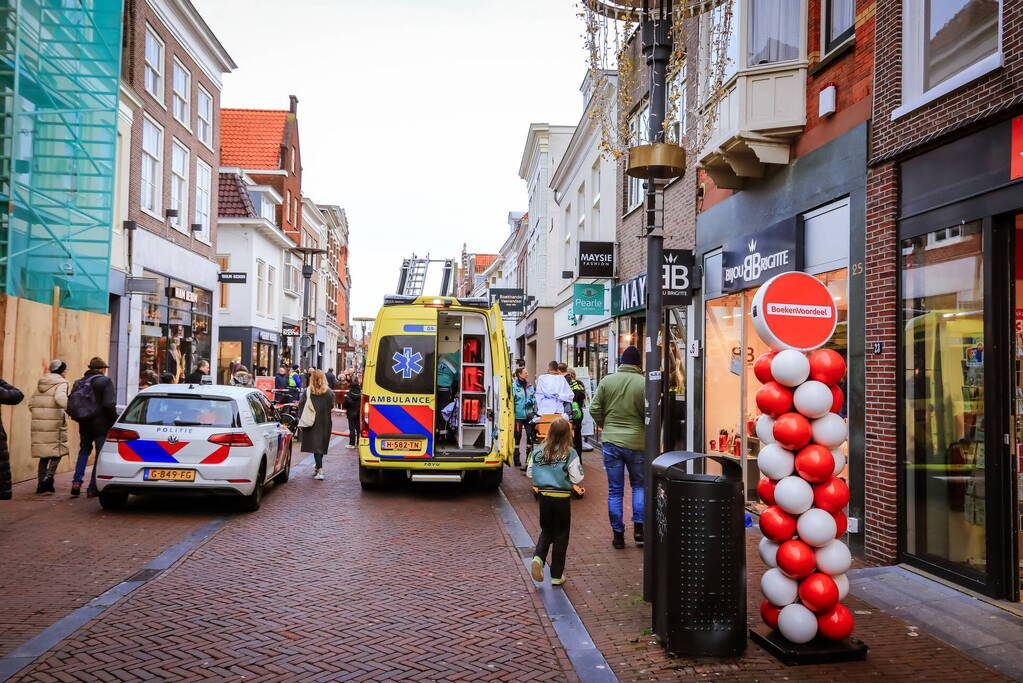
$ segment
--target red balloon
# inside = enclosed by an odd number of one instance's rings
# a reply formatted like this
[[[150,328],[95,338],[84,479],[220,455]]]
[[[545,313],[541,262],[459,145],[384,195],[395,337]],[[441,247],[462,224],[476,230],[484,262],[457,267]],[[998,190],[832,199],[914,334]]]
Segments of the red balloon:
[[[753,368],[756,378],[763,384],[769,383],[774,379],[771,372],[771,362],[778,352],[774,351],[760,355],[754,362]]]
[[[813,611],[819,613],[828,611],[838,603],[839,597],[839,590],[837,585],[831,577],[817,571],[801,581],[798,588],[799,597],[804,606]]]
[[[838,511],[832,515],[836,522],[837,531],[835,539],[839,539],[846,534],[848,523],[847,517],[844,512]]]
[[[775,505],[774,490],[777,482],[765,476],[761,476],[757,486],[758,494],[762,502],[770,506]]]
[[[844,395],[841,389],[836,385],[830,387],[833,398],[833,403],[830,412],[836,413],[840,414],[844,404]]]
[[[812,432],[809,420],[798,412],[786,412],[775,419],[773,430],[774,437],[783,448],[794,451],[806,446],[812,438]]]
[[[826,638],[833,640],[842,640],[851,635],[854,625],[854,620],[853,616],[848,608],[841,604],[836,604],[829,610],[817,616],[818,621],[819,633]]]
[[[764,599],[760,606],[760,612],[762,619],[766,625],[773,629],[778,629],[778,615],[780,614],[781,608],[773,605],[768,600]]]
[[[818,484],[813,487],[814,495],[814,505],[833,514],[840,511],[848,504],[850,496],[849,489],[845,481],[837,477],[831,477],[828,481]]]
[[[846,363],[840,354],[833,350],[827,349],[821,349],[811,353],[808,357],[810,368],[809,379],[822,382],[828,385],[835,385],[845,376]]]
[[[798,451],[795,460],[795,469],[802,478],[812,483],[819,483],[827,481],[833,476],[835,464],[834,456],[828,448],[815,444],[810,444]]]
[[[775,381],[771,381],[758,388],[756,395],[756,403],[759,410],[773,418],[792,410],[792,390]]]
[[[795,535],[796,527],[796,519],[777,506],[770,506],[761,513],[759,522],[762,533],[769,539],[776,542],[781,542],[790,539]]]
[[[816,560],[813,548],[801,540],[797,539],[791,539],[784,542],[779,546],[776,557],[778,566],[784,573],[793,578],[801,579],[810,575],[816,567]]]

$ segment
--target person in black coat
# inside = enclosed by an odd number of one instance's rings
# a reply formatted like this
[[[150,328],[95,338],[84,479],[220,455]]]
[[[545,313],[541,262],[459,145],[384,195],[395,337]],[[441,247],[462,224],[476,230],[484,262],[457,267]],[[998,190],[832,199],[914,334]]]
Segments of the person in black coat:
[[[101,357],[93,357],[89,363],[89,369],[79,381],[89,380],[95,397],[100,407],[92,416],[79,421],[80,446],[71,488],[70,496],[78,496],[84,479],[85,470],[94,447],[97,459],[104,444],[107,433],[116,421],[117,417],[116,404],[116,392],[113,382],[106,374],[109,366]],[[99,494],[96,485],[96,466],[94,462],[87,493],[87,497],[94,497]]]
[[[359,413],[361,406],[361,388],[358,382],[354,379],[349,382],[348,390],[343,400],[343,405],[347,418],[349,430],[349,441],[348,448],[355,448],[358,442],[360,426],[360,417]]]
[[[300,423],[307,403],[311,401],[315,414],[314,423],[310,426],[301,428],[301,451],[307,453],[313,453],[315,461],[315,471],[314,478],[320,480],[324,479],[323,458],[328,451],[332,433],[332,410],[334,406],[334,396],[327,386],[325,375],[321,370],[314,369],[310,371],[310,383],[308,389],[302,393],[298,409]]]
[[[338,388],[337,385],[338,382],[335,374],[333,368],[330,368],[325,374],[326,379],[328,388],[332,390]]]
[[[0,419],[0,500],[10,500],[12,496],[12,478],[7,434]],[[25,395],[18,389],[0,378],[0,405],[16,405],[22,402]]]
[[[210,365],[208,360],[201,360],[194,371],[187,376],[186,383],[193,384],[201,384],[204,376],[210,374]]]

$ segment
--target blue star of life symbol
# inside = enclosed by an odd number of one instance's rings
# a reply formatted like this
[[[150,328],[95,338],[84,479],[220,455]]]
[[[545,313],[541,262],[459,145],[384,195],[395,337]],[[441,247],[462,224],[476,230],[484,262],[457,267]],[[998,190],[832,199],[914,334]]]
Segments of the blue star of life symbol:
[[[401,374],[403,379],[409,379],[423,371],[423,367],[422,363],[423,359],[422,353],[417,352],[413,353],[412,347],[404,347],[403,353],[394,353],[392,360],[395,362],[391,370],[397,374]]]

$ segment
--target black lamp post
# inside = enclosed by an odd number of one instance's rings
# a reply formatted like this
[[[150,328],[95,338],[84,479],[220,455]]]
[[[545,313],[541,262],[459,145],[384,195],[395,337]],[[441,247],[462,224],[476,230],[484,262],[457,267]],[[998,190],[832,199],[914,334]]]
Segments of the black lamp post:
[[[311,358],[314,330],[310,313],[310,283],[314,268],[313,264],[316,256],[328,253],[327,250],[311,247],[296,247],[290,251],[302,257],[302,275],[304,279],[303,304],[303,316],[302,335],[300,339],[300,350],[303,368],[307,370],[312,366]]]

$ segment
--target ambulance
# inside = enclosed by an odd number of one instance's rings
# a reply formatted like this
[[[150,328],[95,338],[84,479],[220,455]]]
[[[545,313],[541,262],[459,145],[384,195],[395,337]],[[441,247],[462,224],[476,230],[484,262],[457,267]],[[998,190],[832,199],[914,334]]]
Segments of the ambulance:
[[[365,490],[381,486],[388,474],[418,482],[471,482],[492,489],[501,484],[504,463],[512,461],[514,442],[514,420],[510,360],[499,306],[490,306],[487,299],[388,295],[376,319],[365,365],[358,446],[360,483]]]

